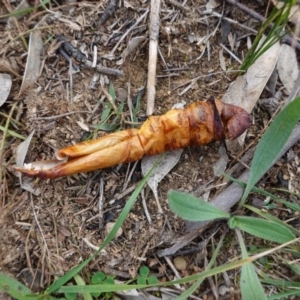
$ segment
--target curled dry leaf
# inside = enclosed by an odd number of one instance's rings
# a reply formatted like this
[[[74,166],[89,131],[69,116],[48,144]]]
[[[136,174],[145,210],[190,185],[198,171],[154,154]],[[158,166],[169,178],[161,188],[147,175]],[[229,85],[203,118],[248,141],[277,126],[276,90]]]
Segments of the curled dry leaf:
[[[80,143],[57,151],[56,155],[60,158],[68,158],[68,162],[48,170],[22,167],[14,167],[15,170],[22,172],[30,176],[37,176],[41,178],[53,178],[110,167],[122,163],[130,162],[138,160],[147,155],[155,155],[167,151],[183,148],[192,145],[203,145],[215,140],[234,139],[243,133],[250,125],[250,116],[245,110],[239,107],[224,103],[211,97],[206,102],[200,101],[192,104],[185,109],[173,109],[161,116],[152,116],[142,125],[140,129],[130,129],[110,134],[95,140]]]

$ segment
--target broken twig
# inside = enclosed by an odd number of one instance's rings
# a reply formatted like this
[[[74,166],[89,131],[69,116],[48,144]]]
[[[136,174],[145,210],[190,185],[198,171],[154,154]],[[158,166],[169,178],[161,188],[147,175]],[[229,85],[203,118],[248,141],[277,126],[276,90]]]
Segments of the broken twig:
[[[160,10],[160,0],[151,0],[150,24],[149,27],[149,39],[150,37],[149,46],[149,53],[148,70],[147,93],[147,108],[146,112],[148,116],[153,114],[154,109],[155,95],[156,73],[157,58],[158,40],[160,24],[159,16]]]

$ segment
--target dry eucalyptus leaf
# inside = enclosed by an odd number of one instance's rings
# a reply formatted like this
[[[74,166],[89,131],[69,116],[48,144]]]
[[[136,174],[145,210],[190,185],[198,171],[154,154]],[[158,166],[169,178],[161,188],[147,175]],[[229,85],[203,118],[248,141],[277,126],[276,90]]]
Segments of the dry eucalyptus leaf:
[[[12,80],[10,75],[8,74],[0,73],[0,107],[4,104],[8,97],[9,96],[12,84]]]
[[[28,150],[31,140],[35,131],[33,130],[27,138],[17,146],[16,151],[16,166],[20,167],[23,166]]]
[[[30,5],[27,0],[22,0],[18,5],[12,12],[18,12],[30,7]],[[18,19],[25,15],[21,13],[20,14],[16,16],[12,16],[8,18],[7,25],[9,29],[10,29],[14,28],[16,23],[15,24],[15,19]]]
[[[31,32],[30,36],[28,53],[26,65],[22,83],[19,93],[19,95],[25,90],[29,87],[33,85],[39,77],[40,76],[41,60],[41,56],[43,48],[43,41],[41,36],[41,32],[39,30],[35,30]],[[44,16],[41,21],[40,21],[36,24],[35,29],[37,29],[44,24],[47,16]]]
[[[180,159],[183,149],[178,149],[178,150],[167,152],[164,155],[156,169],[153,172],[147,182],[149,186],[152,190],[156,198],[158,198],[158,194],[157,190],[158,184],[171,170],[178,162]],[[154,156],[143,157],[142,160],[142,164],[141,162],[142,172],[143,176],[145,176],[151,169],[160,157],[160,155],[156,155]]]
[[[140,44],[146,40],[146,37],[144,36],[139,36],[131,39],[128,44],[126,49],[123,51],[122,56],[121,54],[123,60],[125,60],[127,56],[133,52]]]
[[[258,100],[270,77],[277,63],[280,52],[281,46],[279,42],[277,42],[255,61],[254,64],[249,67],[247,71],[244,75],[238,77],[231,85],[228,90],[224,95],[222,99],[225,103],[229,103],[243,108],[249,113],[250,113]],[[244,143],[245,133],[234,142],[227,143],[228,148],[232,149],[233,151],[238,150],[239,146]]]
[[[78,126],[85,131],[88,132],[90,131],[88,125],[80,121],[77,121]]]
[[[33,186],[34,184],[32,181],[27,178],[25,179],[24,179],[20,187],[25,190],[37,196],[41,194],[41,189],[39,187],[35,187]]]
[[[278,59],[277,68],[278,74],[281,81],[288,93],[290,93],[292,90],[297,79],[298,73],[298,65],[296,53],[295,49],[289,45],[283,44],[281,48],[280,54]]]
[[[219,149],[219,153],[220,157],[216,163],[215,163],[213,167],[214,175],[215,176],[219,177],[220,176],[223,174],[227,166],[228,160],[228,156],[225,148],[222,144]]]
[[[244,75],[238,77],[231,85],[228,90],[224,95],[222,99],[225,103],[229,103],[244,108],[250,114],[255,105],[267,83],[277,63],[281,48],[280,43],[276,43],[255,61],[253,65],[252,64]]]

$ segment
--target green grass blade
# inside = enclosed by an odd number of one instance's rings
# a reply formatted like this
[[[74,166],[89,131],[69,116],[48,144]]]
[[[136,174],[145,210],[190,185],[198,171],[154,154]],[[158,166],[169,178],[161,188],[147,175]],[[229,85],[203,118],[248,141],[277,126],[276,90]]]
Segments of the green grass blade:
[[[285,205],[286,207],[296,211],[299,212],[300,212],[300,205],[287,201],[276,196],[260,188],[258,188],[254,186],[251,191],[262,195],[268,197],[269,197],[274,200]],[[223,173],[223,176],[227,178],[233,182],[238,184],[243,187],[247,186],[246,185],[246,183],[238,180],[232,177],[227,174]],[[279,189],[274,189],[277,190],[285,192],[290,192],[285,190]]]
[[[110,80],[109,87],[109,94],[112,98],[113,102],[115,102],[116,96],[115,89],[113,84]]]
[[[0,273],[0,291],[2,291],[15,298],[19,300],[29,300],[28,295],[32,295],[32,294],[31,290],[21,283],[14,279],[4,274]]]
[[[267,299],[262,286],[256,273],[255,268],[253,263],[249,263],[242,266],[241,271],[240,285],[242,297],[243,300],[254,300],[252,299],[262,300]],[[240,230],[236,230],[236,232],[239,242],[241,249],[242,254],[242,258],[244,259],[248,258],[248,253],[241,233]]]
[[[205,221],[223,218],[229,218],[230,214],[219,209],[207,202],[203,200],[193,196],[185,193],[181,193],[174,190],[170,190],[167,195],[169,203],[170,208],[178,215],[184,219],[191,221]]]
[[[16,138],[18,138],[24,140],[27,138],[11,130],[7,129],[6,132],[8,134]],[[0,125],[0,129],[1,131],[5,131],[5,127],[4,127]]]
[[[74,279],[77,285],[85,286],[85,283],[82,277],[77,274],[74,277]],[[83,293],[82,295],[84,299],[85,300],[93,300],[93,299],[90,293]]]
[[[0,19],[4,18],[13,17],[20,17],[29,13],[35,10],[35,9],[43,7],[51,1],[49,0],[44,0],[38,5],[33,7],[29,7],[24,9],[12,12],[8,14],[2,15],[1,14]]]
[[[156,286],[168,286],[176,284],[180,284],[189,283],[196,280],[205,279],[208,277],[216,275],[242,266],[269,254],[269,250],[256,255],[253,257],[248,257],[248,258],[235,261],[207,270],[195,275],[191,275],[180,279],[167,282],[161,282]],[[150,284],[142,286],[136,285],[129,285],[124,284],[120,285],[99,285],[73,286],[63,286],[56,292],[61,293],[70,293],[99,292],[100,289],[103,292],[111,292],[125,290],[135,289],[139,288],[143,288],[151,286]],[[299,238],[286,244],[279,246],[275,248],[276,251],[280,249],[289,245],[290,244],[299,242]]]
[[[139,194],[153,171],[157,166],[161,159],[161,157],[158,161],[144,178],[139,183],[124,207],[117,221],[107,237],[106,238],[103,243],[95,253],[91,257],[84,261],[80,264],[72,269],[64,275],[58,279],[51,285],[46,289],[46,294],[50,294],[56,291],[72,278],[88,264],[91,260],[95,258],[100,251],[104,249],[115,236],[117,232],[122,225],[130,211],[132,207],[136,201]]]
[[[276,117],[268,129],[262,137],[255,151],[251,166],[250,172],[249,179],[242,198],[240,205],[241,206],[244,204],[247,197],[254,186],[258,181],[267,171],[277,159],[283,147],[287,141],[293,130],[300,118],[300,97],[298,97],[283,109],[280,114]]]
[[[228,222],[230,228],[232,229],[236,227],[250,234],[272,242],[283,243],[293,240],[295,237],[293,233],[287,228],[276,222],[271,221],[252,217],[240,216],[233,216]]]
[[[243,266],[242,265],[240,284],[241,291],[242,297],[243,300],[262,300],[267,299],[262,286],[258,277],[255,271],[254,263],[250,263]]]
[[[268,300],[273,300],[288,299],[299,299],[300,293],[300,291],[298,290],[291,290],[287,291],[275,294],[272,295],[267,297]],[[295,297],[296,295],[296,298]]]

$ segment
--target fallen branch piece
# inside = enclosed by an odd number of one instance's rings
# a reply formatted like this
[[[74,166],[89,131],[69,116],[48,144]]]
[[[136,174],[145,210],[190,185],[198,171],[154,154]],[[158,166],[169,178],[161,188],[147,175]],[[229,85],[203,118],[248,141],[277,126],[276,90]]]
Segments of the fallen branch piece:
[[[206,102],[200,101],[192,104],[185,109],[173,109],[161,116],[152,116],[142,125],[140,129],[130,129],[110,134],[95,140],[80,143],[57,151],[56,155],[58,159],[68,159],[68,161],[54,167],[46,167],[47,161],[41,161],[37,167],[34,163],[23,166],[25,167],[14,166],[13,169],[30,176],[36,176],[42,178],[53,178],[110,167],[122,163],[132,162],[140,159],[145,155],[153,155],[193,145],[203,145],[215,140],[234,139],[243,133],[250,125],[250,116],[244,109],[215,99],[211,97]]]

